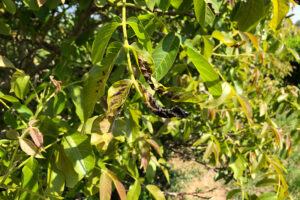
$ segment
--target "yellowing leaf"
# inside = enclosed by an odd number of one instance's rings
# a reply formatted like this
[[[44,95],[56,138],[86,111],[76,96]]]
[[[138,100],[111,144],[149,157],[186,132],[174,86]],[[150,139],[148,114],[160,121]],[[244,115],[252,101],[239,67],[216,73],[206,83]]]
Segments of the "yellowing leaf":
[[[48,0],[37,0],[38,6],[40,7]]]
[[[151,139],[147,139],[146,141],[153,147],[158,154],[162,157],[162,152],[159,146],[156,141],[155,141]]]
[[[155,199],[156,200],[165,200],[165,197],[161,190],[156,186],[154,185],[147,185],[146,187],[148,191],[152,194]]]
[[[273,28],[273,30],[276,30],[277,26],[279,25],[281,21],[286,15],[289,11],[289,0],[272,0],[273,8],[273,15],[271,20],[270,23],[271,28]]]
[[[246,32],[245,33],[251,41],[256,49],[257,50],[259,50],[259,46],[257,38],[252,34],[247,32]]]
[[[244,112],[248,120],[249,124],[253,124],[252,115],[253,115],[252,108],[251,104],[250,103],[247,98],[241,95],[236,94],[236,96],[243,109]]]
[[[29,130],[30,135],[36,146],[39,148],[43,147],[43,136],[41,132],[39,131],[40,130],[34,127],[30,127]]]
[[[19,137],[19,143],[22,150],[27,154],[31,156],[33,156],[37,158],[44,158],[40,152],[38,148],[33,142],[26,138]]]
[[[103,173],[101,173],[99,185],[99,190],[100,200],[109,200],[111,199],[112,187],[112,180],[110,176],[105,172],[103,170]]]
[[[125,189],[124,185],[118,180],[114,173],[108,170],[105,171],[109,174],[109,175],[113,181],[117,191],[121,200],[127,200],[126,190]]]
[[[212,37],[220,41],[226,45],[229,46],[233,46],[236,42],[230,34],[225,32],[221,32],[217,30],[216,30],[212,33],[211,37]]]

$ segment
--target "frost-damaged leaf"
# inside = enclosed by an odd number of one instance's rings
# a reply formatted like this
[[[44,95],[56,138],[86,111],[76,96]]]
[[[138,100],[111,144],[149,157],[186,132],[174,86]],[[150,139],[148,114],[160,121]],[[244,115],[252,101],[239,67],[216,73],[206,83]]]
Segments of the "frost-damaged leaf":
[[[161,190],[156,186],[154,185],[147,185],[146,187],[148,191],[152,194],[155,199],[156,200],[165,200],[165,197]]]
[[[88,175],[94,168],[95,164],[95,156],[91,147],[89,138],[87,135],[83,135],[77,132],[73,133],[63,137],[62,142],[62,143],[64,147],[64,151],[71,161],[73,165],[75,170],[79,175],[79,177],[83,177]]]
[[[109,175],[104,171],[102,171],[100,178],[99,186],[99,190],[100,200],[109,200],[111,199],[112,189],[112,180],[110,176],[111,175]]]
[[[249,31],[253,29],[259,22],[264,15],[264,9],[265,11],[264,4],[264,0],[248,0],[246,1],[240,1],[242,2],[236,4],[234,9],[236,9],[238,10],[233,20],[237,21],[239,30],[244,31]]]
[[[43,136],[41,132],[40,132],[38,128],[32,127],[30,127],[29,130],[30,135],[32,139],[33,140],[35,145],[39,148],[43,148]]]
[[[88,73],[85,82],[83,90],[83,99],[84,121],[86,121],[92,114],[94,110],[94,107],[99,98],[104,95],[106,82],[110,74],[116,59],[122,49],[123,44],[119,42],[114,42],[109,45],[109,46],[106,52],[106,56],[105,57],[101,63],[101,65],[95,65]]]
[[[225,32],[221,32],[217,30],[216,30],[212,33],[211,37],[212,37],[220,41],[226,45],[228,46],[232,46],[237,43],[230,34]]]
[[[147,140],[147,144],[148,142],[161,157],[162,157],[162,152],[159,146],[156,141],[155,141],[151,139],[147,139],[146,142]]]
[[[102,27],[101,27],[97,34],[97,35],[93,43],[92,48],[91,55],[93,65],[94,64],[101,61],[103,57],[105,50],[106,47],[112,35],[118,26],[122,25],[121,24],[116,22],[109,22],[111,23],[107,23]]]
[[[112,84],[108,91],[107,103],[108,105],[107,114],[105,114],[109,117],[113,117],[116,113],[116,112],[124,103],[125,102],[130,90],[132,83],[133,82],[129,79],[125,79],[116,82]]]
[[[27,154],[31,156],[34,156],[36,158],[44,158],[40,152],[38,148],[33,142],[26,138],[19,137],[19,143],[22,150]]]
[[[12,14],[15,14],[16,10],[16,6],[13,0],[4,0],[2,1],[5,9]]]
[[[22,100],[23,100],[26,95],[27,94],[29,90],[29,86],[30,76],[27,75],[23,72],[17,71],[12,75],[11,82],[11,88],[10,92],[14,92],[16,96]]]
[[[134,17],[131,17],[127,19],[127,24],[132,28],[135,33],[135,34],[138,38],[139,42],[145,47],[150,54],[151,56],[152,52],[152,46],[150,38],[148,34],[145,30],[143,26],[139,21],[138,19]]]
[[[180,39],[173,33],[169,33],[168,35],[163,38],[153,52],[152,56],[154,60],[155,72],[153,73],[153,77],[158,81],[160,81],[168,72],[171,68],[175,60],[179,50]]]
[[[129,188],[127,195],[127,199],[130,200],[138,200],[141,192],[141,188],[140,184],[138,180],[136,180]]]
[[[273,8],[273,15],[271,20],[270,23],[271,28],[273,28],[273,30],[276,30],[277,26],[279,25],[281,21],[286,15],[289,11],[289,0],[272,0]]]
[[[114,173],[108,170],[105,170],[106,173],[109,174],[109,175],[113,181],[114,184],[121,200],[125,200],[127,199],[126,190],[124,186],[118,179]]]
[[[188,47],[186,47],[186,51],[188,55],[188,56],[200,74],[200,75],[208,88],[209,92],[214,96],[220,96],[222,93],[222,88],[220,80],[218,75],[210,63],[199,53],[193,49]]]
[[[38,185],[39,175],[39,171],[38,162],[32,157],[31,156],[25,165],[22,170],[22,179],[21,184],[22,182],[22,188],[24,188],[35,193],[38,192],[39,187]],[[19,200],[35,199],[37,197],[25,191],[22,191],[20,194]]]

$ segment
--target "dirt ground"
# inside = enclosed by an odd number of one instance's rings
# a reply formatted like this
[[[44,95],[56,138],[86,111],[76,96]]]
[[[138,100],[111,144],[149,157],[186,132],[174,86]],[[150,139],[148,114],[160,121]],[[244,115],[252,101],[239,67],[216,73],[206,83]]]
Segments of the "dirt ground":
[[[174,157],[170,158],[168,162],[172,169],[173,170],[181,170],[181,173],[185,173],[190,175],[190,179],[186,181],[180,185],[180,191],[175,192],[181,192],[185,193],[196,194],[196,195],[184,195],[184,199],[189,200],[205,199],[216,200],[225,200],[227,192],[231,189],[224,186],[222,181],[214,182],[215,173],[213,169],[208,169],[203,165],[195,161],[184,161],[179,157]],[[200,197],[195,196],[197,195],[202,196]],[[175,199],[177,198],[172,198]]]

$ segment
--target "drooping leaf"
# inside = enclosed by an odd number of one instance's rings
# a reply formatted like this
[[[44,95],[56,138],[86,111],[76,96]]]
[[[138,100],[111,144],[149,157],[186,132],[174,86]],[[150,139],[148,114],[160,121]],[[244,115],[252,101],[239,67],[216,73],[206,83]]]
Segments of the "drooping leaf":
[[[127,23],[133,30],[139,41],[147,50],[150,54],[151,56],[152,52],[152,46],[150,38],[148,34],[141,23],[140,23],[138,19],[134,17],[131,17],[127,19]]]
[[[103,57],[106,47],[112,35],[118,26],[122,25],[121,24],[116,22],[109,22],[111,23],[106,23],[104,26],[100,28],[94,41],[92,47],[91,56],[93,64],[97,64],[96,63],[101,61]]]
[[[30,140],[26,138],[19,137],[19,143],[21,148],[27,155],[34,156],[36,158],[44,158],[40,152],[37,146]]]
[[[16,10],[16,6],[13,0],[4,0],[2,1],[5,9],[12,14],[15,14]]]
[[[160,81],[168,72],[171,68],[176,58],[179,48],[180,41],[178,37],[173,33],[169,33],[168,35],[163,38],[153,52],[152,56],[154,61],[155,71],[152,76],[158,81]]]
[[[188,56],[200,74],[201,77],[205,83],[208,88],[209,92],[214,96],[220,96],[222,93],[222,89],[220,80],[218,75],[212,66],[203,56],[193,49],[188,47],[186,47],[186,51]]]
[[[107,50],[106,55],[101,64],[102,65],[96,65],[88,72],[87,76],[83,90],[83,99],[84,121],[86,121],[92,114],[94,110],[94,107],[99,98],[104,95],[106,82],[110,74],[117,57],[122,49],[123,44],[119,42],[114,42],[109,45],[109,46]]]
[[[22,171],[22,187],[30,191],[37,193],[38,191],[39,185],[38,187],[39,170],[38,163],[32,156],[27,162],[23,168]],[[28,200],[36,198],[37,197],[27,192],[23,191],[20,196],[19,199],[22,200]]]
[[[246,32],[245,33],[251,41],[256,49],[258,52],[259,50],[259,44],[257,39],[253,34]]]
[[[112,180],[111,178],[107,173],[103,171],[101,174],[100,179],[99,186],[99,190],[100,200],[109,200],[111,199],[112,189]]]
[[[270,23],[271,29],[272,27],[274,31],[278,26],[282,20],[286,15],[289,11],[289,0],[272,0],[273,8],[273,15],[271,20]]]
[[[248,1],[243,1],[235,5],[239,7],[237,12],[233,20],[235,20],[238,22],[238,26],[239,30],[244,31],[249,31],[255,27],[264,15],[264,0],[246,0]]]
[[[114,116],[118,108],[122,106],[126,100],[132,84],[132,81],[129,79],[123,79],[112,84],[108,91],[107,103],[108,105],[107,113],[106,115],[111,117]]]
[[[147,185],[146,187],[148,191],[152,194],[155,199],[156,200],[165,200],[165,196],[164,195],[158,187],[154,185]]]
[[[141,192],[141,188],[140,184],[138,180],[136,180],[129,188],[127,195],[127,199],[130,200],[138,200]]]
[[[93,169],[95,165],[95,156],[93,152],[91,147],[89,138],[87,135],[83,135],[77,132],[74,132],[74,133],[64,136],[62,140],[62,145],[63,143],[65,153],[69,158],[74,166],[74,170],[78,173],[79,177],[83,177],[88,175]]]

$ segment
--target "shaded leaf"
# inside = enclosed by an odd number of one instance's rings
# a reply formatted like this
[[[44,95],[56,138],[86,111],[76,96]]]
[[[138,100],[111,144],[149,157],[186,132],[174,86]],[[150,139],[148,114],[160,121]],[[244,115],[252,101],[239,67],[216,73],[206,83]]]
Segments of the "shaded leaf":
[[[179,38],[173,33],[170,33],[162,39],[157,46],[153,52],[153,56],[152,56],[154,61],[155,71],[152,76],[158,81],[160,81],[168,72],[171,68],[175,60],[179,50],[179,46],[180,42]]]
[[[258,187],[273,186],[277,184],[278,184],[278,180],[273,179],[269,178],[263,178],[263,179],[259,181],[254,185],[257,187]]]
[[[170,5],[171,0],[156,0],[156,3],[158,7],[164,11],[168,10],[168,9]]]
[[[147,185],[146,187],[148,191],[152,194],[155,199],[156,200],[165,200],[165,196],[164,195],[158,187],[154,185]]]
[[[101,61],[103,57],[106,47],[112,35],[118,26],[122,25],[121,24],[116,22],[109,22],[111,23],[107,23],[101,27],[97,34],[97,35],[93,43],[91,52],[91,56],[93,64],[94,64]]]
[[[227,195],[226,198],[226,200],[230,199],[236,195],[241,193],[242,192],[241,189],[232,189],[234,190],[230,190]]]
[[[15,14],[16,10],[16,6],[13,0],[4,0],[2,1],[5,9],[12,14]]]
[[[23,72],[17,71],[12,75],[11,82],[11,88],[10,92],[14,92],[16,96],[22,100],[23,100],[26,95],[27,94],[29,90],[29,86],[30,76],[27,75]]]
[[[9,60],[5,57],[0,55],[0,67],[8,67],[15,68],[13,64],[12,64],[10,60]]]
[[[33,156],[37,158],[44,158],[40,152],[38,148],[33,142],[26,138],[19,137],[19,143],[22,150],[28,155]]]
[[[19,133],[14,129],[9,129],[6,133],[6,138],[14,140],[17,140],[19,136]]]
[[[70,134],[63,137],[62,142],[62,143],[64,147],[65,154],[68,156],[72,163],[76,172],[78,173],[79,177],[83,177],[88,175],[93,169],[95,165],[95,156],[93,152],[91,147],[89,138],[87,135],[83,135],[77,132]]]
[[[206,29],[206,26],[212,24],[215,18],[214,14],[213,13],[204,0],[194,0],[194,9],[197,21],[201,25],[203,29]]]
[[[40,7],[48,0],[37,0],[38,6]]]

